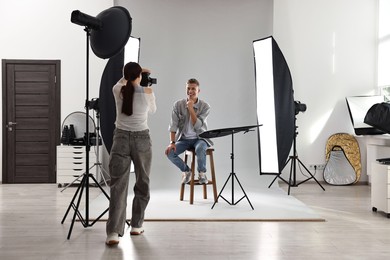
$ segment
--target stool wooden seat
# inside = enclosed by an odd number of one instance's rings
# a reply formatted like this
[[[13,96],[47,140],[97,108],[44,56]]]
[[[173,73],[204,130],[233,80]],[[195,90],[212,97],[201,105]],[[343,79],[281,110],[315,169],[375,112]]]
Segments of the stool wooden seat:
[[[184,156],[184,162],[187,163],[189,155],[190,157],[191,155],[191,177],[190,181],[187,185],[191,186],[190,187],[190,204],[193,204],[194,198],[194,186],[197,185],[203,185],[203,198],[207,200],[207,185],[212,185],[213,189],[214,198],[214,202],[216,202],[218,197],[216,185],[216,181],[213,154],[214,148],[208,148],[206,151],[206,156],[209,156],[210,171],[211,175],[211,179],[208,179],[208,183],[206,184],[199,184],[199,180],[195,178],[195,168],[196,154],[194,149],[186,150]],[[183,182],[181,185],[180,196],[180,200],[183,201],[184,197],[185,184]]]

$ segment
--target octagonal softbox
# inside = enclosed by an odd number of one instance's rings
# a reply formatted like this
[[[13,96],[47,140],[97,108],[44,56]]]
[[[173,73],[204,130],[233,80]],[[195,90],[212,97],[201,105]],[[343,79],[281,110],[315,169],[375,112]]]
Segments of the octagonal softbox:
[[[128,40],[131,34],[132,24],[132,19],[127,9],[123,7],[119,6],[114,6],[99,13],[96,18],[101,21],[102,25],[101,29],[97,30],[92,30],[90,38],[91,43],[91,47],[96,56],[104,59],[112,57],[122,51]]]

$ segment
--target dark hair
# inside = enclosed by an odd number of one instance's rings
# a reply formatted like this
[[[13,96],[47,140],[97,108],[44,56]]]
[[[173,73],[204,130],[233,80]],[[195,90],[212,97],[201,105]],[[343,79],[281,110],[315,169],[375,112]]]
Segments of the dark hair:
[[[193,78],[192,78],[188,80],[187,83],[188,84],[197,84],[195,85],[199,86],[199,81],[197,79]]]
[[[137,63],[133,62],[129,62],[124,66],[123,73],[124,77],[127,81],[126,85],[123,86],[121,90],[122,95],[123,99],[122,109],[122,113],[127,114],[125,115],[131,116],[133,112],[133,101],[134,87],[132,83],[135,79],[139,77],[142,71],[142,70],[141,66]]]

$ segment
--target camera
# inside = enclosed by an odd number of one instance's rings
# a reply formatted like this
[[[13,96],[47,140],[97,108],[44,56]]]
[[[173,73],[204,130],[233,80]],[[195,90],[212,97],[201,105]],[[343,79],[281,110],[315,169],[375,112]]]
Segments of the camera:
[[[152,78],[150,77],[150,73],[148,72],[142,72],[141,75],[142,73],[142,78],[140,84],[143,87],[147,87],[157,83],[157,79],[156,78]]]
[[[300,112],[305,112],[307,108],[306,104],[304,104],[299,101],[294,101],[295,107],[295,115],[296,115]]]

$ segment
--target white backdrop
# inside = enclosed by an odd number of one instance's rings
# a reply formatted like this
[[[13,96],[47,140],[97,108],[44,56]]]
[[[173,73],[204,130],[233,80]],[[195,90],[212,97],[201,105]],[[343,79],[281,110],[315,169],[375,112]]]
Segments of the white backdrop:
[[[253,40],[271,35],[272,31],[273,1],[265,0],[228,1],[224,0],[205,1],[175,0],[165,1],[145,0],[143,1],[116,1],[115,5],[122,5],[128,9],[133,19],[132,36],[141,38],[140,64],[153,70],[151,76],[157,78],[158,84],[153,86],[157,101],[157,113],[149,117],[149,124],[153,141],[152,183],[160,185],[166,183],[177,186],[180,181],[180,173],[165,156],[164,151],[169,142],[168,126],[173,102],[186,96],[185,83],[188,78],[195,77],[200,81],[200,98],[205,100],[212,106],[208,122],[209,129],[213,129],[256,124],[254,65],[252,44]],[[253,132],[245,135],[239,134],[235,135],[235,170],[240,178],[258,176],[257,134]],[[230,153],[231,149],[231,137],[215,138],[215,158],[217,177],[221,186],[231,171]]]

